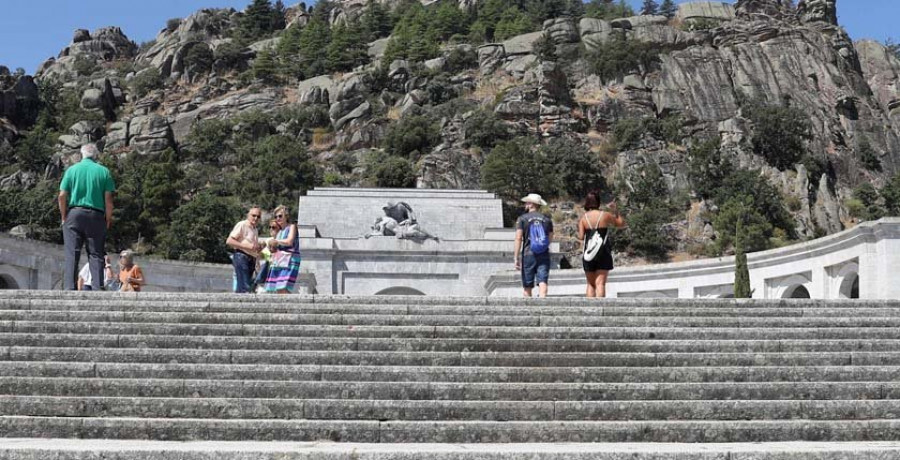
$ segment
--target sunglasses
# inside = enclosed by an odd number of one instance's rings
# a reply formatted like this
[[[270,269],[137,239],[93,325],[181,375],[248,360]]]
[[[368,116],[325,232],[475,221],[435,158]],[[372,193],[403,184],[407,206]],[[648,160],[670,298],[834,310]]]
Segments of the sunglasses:
[[[261,217],[261,214],[251,214],[250,217],[259,218]]]
[[[270,226],[270,228],[269,226],[270,230],[278,230],[278,227],[276,226]]]
[[[279,219],[281,218],[284,218],[285,217],[284,214],[278,214],[274,217]]]

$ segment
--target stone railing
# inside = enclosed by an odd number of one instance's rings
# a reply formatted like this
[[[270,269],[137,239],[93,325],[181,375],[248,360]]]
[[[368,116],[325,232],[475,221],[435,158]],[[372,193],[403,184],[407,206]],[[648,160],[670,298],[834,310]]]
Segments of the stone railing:
[[[756,298],[808,297],[822,299],[852,298],[856,297],[872,299],[900,299],[900,284],[891,279],[900,269],[900,218],[886,218],[878,221],[863,223],[852,229],[823,238],[787,247],[749,254],[748,261],[752,289]],[[607,289],[607,297],[647,297],[694,298],[727,297],[733,295],[734,267],[734,256],[687,262],[615,269],[610,274]],[[551,273],[550,295],[571,296],[584,295],[586,285],[583,270],[557,270]],[[521,296],[520,278],[517,272],[504,272],[491,277],[484,285],[490,296]]]

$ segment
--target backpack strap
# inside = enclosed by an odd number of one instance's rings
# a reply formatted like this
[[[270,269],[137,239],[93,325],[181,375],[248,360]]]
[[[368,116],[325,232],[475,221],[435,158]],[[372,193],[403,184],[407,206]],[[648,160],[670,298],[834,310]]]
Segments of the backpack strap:
[[[593,230],[597,230],[599,228],[600,222],[602,219],[602,211],[599,217],[598,217],[596,225],[592,226],[590,221],[587,216],[587,212],[583,217],[588,224],[589,229]]]

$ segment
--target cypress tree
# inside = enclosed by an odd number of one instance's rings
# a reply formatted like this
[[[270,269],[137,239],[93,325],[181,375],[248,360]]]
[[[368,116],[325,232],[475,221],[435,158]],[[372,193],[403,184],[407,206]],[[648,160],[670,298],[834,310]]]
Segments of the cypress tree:
[[[750,279],[747,258],[743,248],[743,224],[742,219],[738,219],[735,238],[735,244],[736,262],[734,288],[734,298],[751,298],[752,294],[750,287]]]

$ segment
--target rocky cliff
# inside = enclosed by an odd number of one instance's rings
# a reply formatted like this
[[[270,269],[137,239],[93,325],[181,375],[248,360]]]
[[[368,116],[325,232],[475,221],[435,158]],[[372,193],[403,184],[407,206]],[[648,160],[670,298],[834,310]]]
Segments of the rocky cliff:
[[[243,14],[234,10],[208,9],[167,25],[153,42],[139,48],[116,27],[76,31],[71,43],[41,67],[35,77],[12,74],[0,66],[0,144],[8,150],[35,123],[38,85],[54,81],[77,94],[81,111],[96,115],[61,128],[55,154],[43,177],[53,178],[84,142],[94,142],[115,155],[157,155],[167,150],[184,151],[190,133],[202,120],[227,119],[252,111],[272,112],[295,107],[320,107],[327,116],[327,130],[292,130],[298,120],[284,119],[274,130],[308,145],[320,169],[347,184],[360,183],[359,167],[341,168],[339,159],[360,158],[385,147],[385,137],[393,124],[432,108],[439,123],[439,138],[415,162],[419,187],[479,187],[484,152],[467,139],[467,122],[479,108],[492,112],[515,133],[546,139],[566,137],[593,148],[609,182],[629,180],[626,173],[645,164],[657,164],[671,193],[691,193],[686,153],[694,141],[709,137],[719,138],[721,150],[743,168],[759,170],[790,202],[798,238],[836,232],[852,221],[844,204],[859,183],[884,184],[900,170],[900,61],[881,44],[870,41],[854,43],[837,22],[835,0],[800,0],[796,9],[779,0],[739,0],[735,5],[713,2],[682,3],[675,18],[638,16],[609,20],[563,16],[547,19],[540,30],[488,44],[444,43],[436,57],[421,62],[383,59],[387,37],[370,42],[366,59],[350,71],[305,76],[301,81],[262,82],[251,77],[256,60],[279,47],[288,30],[225,52],[235,41],[233,32]],[[822,167],[813,177],[806,165],[778,169],[754,152],[748,141],[754,129],[745,113],[748,100],[774,105],[790,104],[809,116],[811,137],[804,147]],[[623,39],[654,51],[652,60],[614,75],[600,75],[588,56]],[[642,132],[638,141],[611,151],[612,127],[625,119],[677,119],[680,138],[676,143]],[[678,248],[712,239],[710,210],[716,205],[694,198],[692,209],[666,230],[679,242]],[[333,26],[358,19],[366,2],[343,0],[328,12],[327,19]],[[303,5],[287,8],[285,27],[305,28],[315,13]],[[41,174],[26,176],[7,167],[0,181],[6,187],[33,187]],[[863,143],[876,155],[880,168],[865,167],[860,157]],[[461,56],[478,56],[474,66],[456,65]],[[158,79],[159,85],[140,85],[150,76]],[[460,8],[473,8],[474,1],[460,0]],[[571,214],[571,206],[563,206],[562,219]]]

